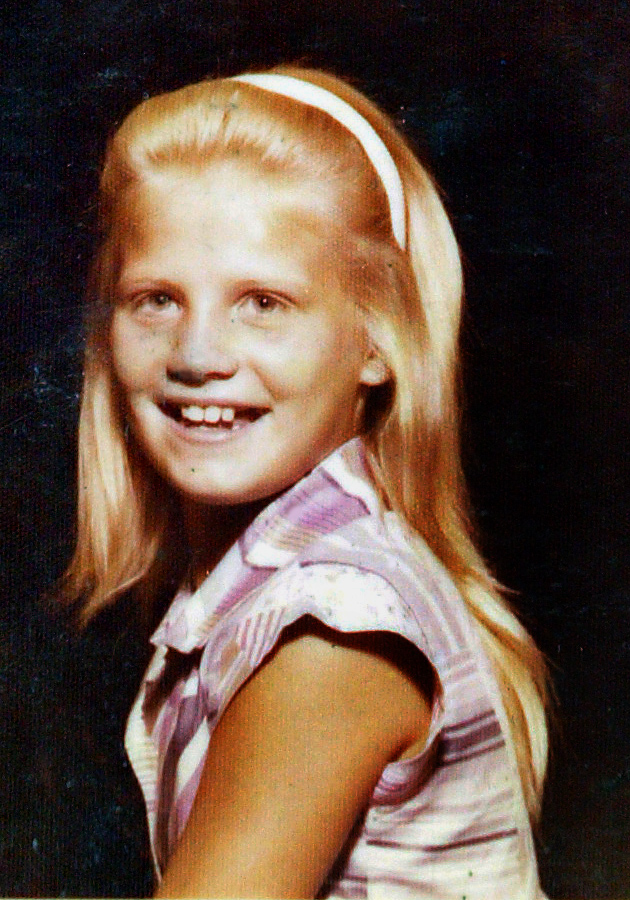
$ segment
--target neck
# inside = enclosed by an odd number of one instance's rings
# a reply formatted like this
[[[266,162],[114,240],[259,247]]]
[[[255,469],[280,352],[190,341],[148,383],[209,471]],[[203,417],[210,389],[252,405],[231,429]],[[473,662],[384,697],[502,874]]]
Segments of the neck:
[[[183,505],[183,519],[191,554],[191,586],[196,589],[205,578],[215,567],[225,554],[261,511],[270,503],[273,498],[265,498],[254,503],[242,504],[231,506],[210,506],[189,501]]]

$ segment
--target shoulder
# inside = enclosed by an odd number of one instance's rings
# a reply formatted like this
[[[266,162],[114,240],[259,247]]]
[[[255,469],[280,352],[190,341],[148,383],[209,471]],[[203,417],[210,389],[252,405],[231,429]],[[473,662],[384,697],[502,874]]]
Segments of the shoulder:
[[[213,634],[234,642],[246,651],[248,658],[256,657],[258,662],[272,649],[284,629],[303,616],[309,616],[340,632],[388,631],[407,639],[436,664],[443,657],[445,609],[461,607],[461,599],[448,576],[426,546],[421,544],[419,553],[395,516],[366,516],[309,543],[244,596],[213,624]],[[208,648],[214,659],[217,654]]]
[[[439,696],[449,656],[463,646],[449,624],[447,590],[457,593],[449,580],[441,584],[439,564],[427,549],[426,560],[415,552],[402,528],[391,527],[379,517],[369,516],[311,542],[219,616],[214,616],[205,632],[206,643],[199,671],[213,708],[220,713],[243,683],[281,648],[288,648],[290,629],[299,629],[303,619],[339,635],[336,648],[344,636],[361,635],[364,643],[376,640],[397,643],[396,651],[391,656],[404,657],[404,651],[431,667]],[[323,645],[314,646],[312,632],[299,654],[332,652]],[[363,664],[376,665],[372,657]],[[297,651],[286,649],[287,658]],[[456,595],[453,606],[463,601]]]
[[[405,614],[406,602],[404,597],[377,568],[365,568],[352,562],[332,559],[327,561],[310,561],[297,565],[287,579],[286,586],[290,594],[287,599],[289,603],[302,605],[306,611],[317,610],[331,626],[343,628],[345,624],[356,630],[377,627],[380,621],[385,625],[392,625],[393,618],[400,618],[402,627]]]
[[[314,542],[300,555],[299,563],[302,570],[296,581],[302,593],[333,597],[336,618],[362,616],[366,621],[381,619],[382,627],[400,633],[416,644],[438,667],[465,647],[477,646],[468,608],[451,574],[419,534],[413,532],[395,512],[386,512],[381,516],[366,516]],[[323,580],[332,583],[327,592],[324,588]],[[360,603],[354,602],[358,595]]]
[[[259,641],[263,633],[275,643],[282,630],[307,615],[339,633],[362,632],[389,632],[397,634],[415,644],[426,654],[430,649],[424,640],[411,592],[397,589],[377,568],[364,568],[347,562],[329,561],[304,562],[296,561],[286,569],[279,571],[241,604],[240,609],[235,609],[233,621],[229,627],[238,630],[238,643]]]

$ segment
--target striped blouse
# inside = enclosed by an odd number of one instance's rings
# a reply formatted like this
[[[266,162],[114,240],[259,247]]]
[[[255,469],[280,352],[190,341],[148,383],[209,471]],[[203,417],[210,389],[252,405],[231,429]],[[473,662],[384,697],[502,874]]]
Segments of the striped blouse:
[[[399,518],[383,508],[370,481],[360,439],[352,439],[261,513],[196,592],[180,591],[152,639],[157,648],[129,717],[125,740],[127,751],[144,795],[154,864],[159,879],[190,812],[214,728],[234,694],[275,646],[284,628],[307,614],[342,632],[385,631],[399,634],[416,646],[432,664],[438,685],[428,739],[421,753],[386,765],[365,814],[318,895],[333,898],[442,898],[448,900],[528,900],[541,899],[533,843],[504,708],[496,682],[465,605],[446,572],[427,547],[411,545]]]

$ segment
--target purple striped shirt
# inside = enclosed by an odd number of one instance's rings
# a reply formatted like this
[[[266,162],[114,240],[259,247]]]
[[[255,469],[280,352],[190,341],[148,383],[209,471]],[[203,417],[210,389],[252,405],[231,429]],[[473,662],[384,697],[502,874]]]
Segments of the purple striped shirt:
[[[324,884],[319,896],[335,898],[465,898],[469,900],[530,900],[543,897],[539,887],[533,843],[506,717],[496,681],[464,603],[448,575],[425,544],[410,539],[398,516],[384,509],[369,478],[362,442],[353,438],[261,513],[196,592],[180,591],[152,639],[157,649],[128,720],[125,747],[144,793],[153,857],[159,877],[190,813],[213,730],[232,697],[275,646],[284,628],[307,614],[342,632],[383,631],[398,633],[420,649],[434,668],[438,684],[429,736],[423,752],[385,766],[361,825],[355,829],[340,861]]]

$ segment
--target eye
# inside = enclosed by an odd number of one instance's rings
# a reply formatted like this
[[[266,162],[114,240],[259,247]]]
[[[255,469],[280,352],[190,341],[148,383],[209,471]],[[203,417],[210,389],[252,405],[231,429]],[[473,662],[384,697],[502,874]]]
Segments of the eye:
[[[249,291],[240,299],[238,307],[241,319],[247,322],[251,321],[255,324],[261,324],[280,315],[290,307],[291,303],[287,298],[269,291],[258,290]]]
[[[268,311],[275,308],[279,301],[275,298],[265,294],[261,294],[256,296],[252,298],[254,302],[261,311]]]
[[[129,293],[128,297],[125,299],[123,294],[123,304],[141,321],[152,323],[170,322],[177,314],[180,307],[179,299],[170,291],[156,288],[157,289],[147,289]]]
[[[150,307],[157,309],[163,309],[176,302],[174,298],[168,293],[161,291],[142,293],[140,296],[136,298],[136,304],[139,308],[141,306]]]
[[[267,313],[276,310],[284,305],[285,302],[278,296],[271,293],[260,291],[255,292],[250,292],[244,299],[245,305],[249,305],[254,309],[262,313]]]

